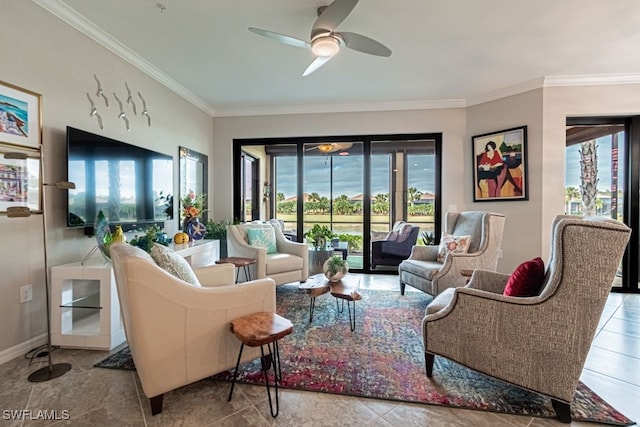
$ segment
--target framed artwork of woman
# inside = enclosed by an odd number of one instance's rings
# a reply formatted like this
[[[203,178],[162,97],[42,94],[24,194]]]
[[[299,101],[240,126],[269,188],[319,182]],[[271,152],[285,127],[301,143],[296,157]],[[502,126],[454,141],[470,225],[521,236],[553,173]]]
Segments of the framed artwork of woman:
[[[528,200],[527,181],[527,163],[526,148],[527,126],[523,126],[515,128],[474,136],[472,138],[474,190],[474,202],[489,201],[501,201]]]

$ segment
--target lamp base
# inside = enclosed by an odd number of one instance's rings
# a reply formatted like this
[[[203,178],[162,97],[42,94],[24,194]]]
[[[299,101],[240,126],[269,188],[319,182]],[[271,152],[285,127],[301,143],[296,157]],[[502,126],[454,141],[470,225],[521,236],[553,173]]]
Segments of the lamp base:
[[[58,363],[60,364],[55,364],[50,367],[46,366],[35,371],[29,375],[28,380],[30,382],[43,382],[51,380],[59,377],[65,374],[72,368],[71,364],[65,363]]]

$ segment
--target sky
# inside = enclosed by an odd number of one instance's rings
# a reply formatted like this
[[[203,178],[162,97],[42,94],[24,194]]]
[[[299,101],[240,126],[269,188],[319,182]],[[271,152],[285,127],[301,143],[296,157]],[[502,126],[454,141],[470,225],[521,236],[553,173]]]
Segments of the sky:
[[[599,180],[598,185],[598,190],[611,190],[611,136],[605,136],[596,140],[597,147],[598,167],[598,176]],[[579,153],[580,147],[580,143],[566,148],[566,164],[565,187],[571,187],[580,188],[580,157]],[[621,188],[624,181],[620,178],[624,176],[624,154],[623,149],[619,150],[618,187]]]
[[[352,197],[364,193],[363,178],[363,156],[320,156],[306,157],[304,169],[305,173],[305,193],[316,193],[329,198],[331,172],[330,167],[333,162],[333,196],[336,197],[343,194]],[[433,155],[409,155],[409,187],[414,187],[421,191],[434,193],[434,163],[435,159]],[[278,157],[276,187],[275,191],[283,193],[286,198],[296,195],[296,157]],[[372,195],[389,193],[389,173],[379,171],[388,171],[388,156],[373,155],[371,168],[374,172],[371,178]]]

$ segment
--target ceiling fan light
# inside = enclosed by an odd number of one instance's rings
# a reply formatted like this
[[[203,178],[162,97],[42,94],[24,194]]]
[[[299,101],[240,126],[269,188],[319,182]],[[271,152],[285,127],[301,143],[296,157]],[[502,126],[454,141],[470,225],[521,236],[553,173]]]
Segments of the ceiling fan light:
[[[324,36],[314,39],[311,43],[312,47],[311,49],[313,53],[317,56],[322,57],[331,57],[338,53],[340,48],[340,44],[338,40],[334,37],[330,36]]]
[[[333,144],[321,144],[318,146],[318,150],[326,153],[332,151],[334,147]]]

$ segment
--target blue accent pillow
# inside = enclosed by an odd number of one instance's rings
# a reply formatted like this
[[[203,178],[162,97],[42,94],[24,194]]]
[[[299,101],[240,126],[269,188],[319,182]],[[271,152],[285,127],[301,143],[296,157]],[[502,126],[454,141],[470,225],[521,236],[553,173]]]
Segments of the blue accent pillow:
[[[267,248],[267,254],[277,253],[276,239],[274,229],[271,227],[261,227],[259,228],[255,227],[253,228],[247,228],[247,237],[249,245],[257,247]]]

